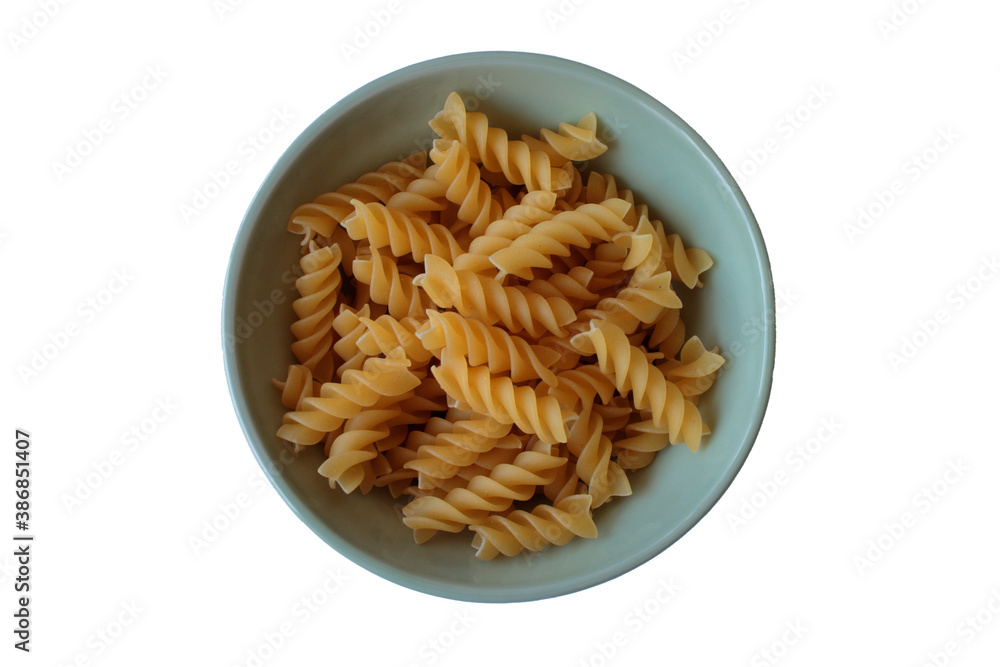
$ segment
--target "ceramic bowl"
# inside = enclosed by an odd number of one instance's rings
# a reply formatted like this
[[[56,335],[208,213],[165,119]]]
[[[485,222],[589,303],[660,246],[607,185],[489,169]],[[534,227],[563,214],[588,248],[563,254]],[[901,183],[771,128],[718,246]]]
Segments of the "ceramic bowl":
[[[662,103],[619,78],[580,63],[530,53],[484,52],[450,56],[416,64],[379,78],[342,99],[310,125],[280,157],[251,202],[234,243],[223,295],[223,337],[225,368],[234,406],[248,443],[276,490],[300,519],[331,547],[373,573],[403,586],[446,598],[488,602],[528,601],[566,594],[611,580],[661,553],[707,514],[736,476],[758,434],[770,390],[775,348],[773,285],[764,242],[751,210],[731,174],[702,138]],[[609,150],[589,167],[613,174],[689,245],[706,249],[716,262],[694,293],[679,287],[688,334],[695,333],[709,346],[718,345],[727,360],[714,386],[698,405],[712,430],[696,453],[683,446],[667,446],[650,466],[630,475],[634,494],[611,502],[594,512],[600,536],[512,558],[481,561],[474,556],[470,533],[440,535],[420,546],[401,522],[400,505],[383,488],[366,495],[340,493],[316,472],[324,456],[319,446],[293,458],[275,435],[284,411],[270,379],[285,377],[290,354],[294,271],[299,255],[299,239],[285,230],[292,209],[388,161],[429,146],[434,136],[427,124],[452,90],[461,92],[469,109],[482,111],[514,138],[595,112]]]

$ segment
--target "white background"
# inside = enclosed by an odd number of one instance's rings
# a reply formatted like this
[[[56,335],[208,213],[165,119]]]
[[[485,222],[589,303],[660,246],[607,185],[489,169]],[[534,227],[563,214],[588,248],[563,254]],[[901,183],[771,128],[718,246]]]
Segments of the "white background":
[[[821,3],[786,0],[644,3],[637,0],[489,3],[417,1],[333,3],[269,0],[160,2],[7,0],[0,16],[3,138],[0,270],[8,304],[3,321],[2,541],[13,533],[13,433],[23,427],[33,435],[33,650],[29,656],[13,649],[13,548],[1,549],[3,664],[79,665],[260,664],[499,665],[695,665],[993,665],[1000,652],[1000,541],[998,534],[997,250],[998,51],[996,2],[893,1]],[[710,514],[667,552],[613,582],[557,600],[493,606],[441,600],[392,585],[349,563],[314,536],[261,480],[231,408],[221,363],[220,298],[230,247],[246,206],[271,165],[300,131],[339,98],[382,74],[434,56],[489,49],[536,51],[578,60],[623,77],[664,102],[702,134],[741,181],[767,241],[779,296],[778,353],[771,403],[758,441],[737,480]],[[230,159],[241,171],[189,221],[180,212]],[[190,541],[238,501],[239,514],[203,549]],[[243,143],[266,128],[276,112],[293,116],[259,151]],[[392,18],[349,57],[345,51],[374,13]],[[68,172],[56,165],[103,126],[99,143]],[[265,643],[283,628],[291,631],[275,652]]]

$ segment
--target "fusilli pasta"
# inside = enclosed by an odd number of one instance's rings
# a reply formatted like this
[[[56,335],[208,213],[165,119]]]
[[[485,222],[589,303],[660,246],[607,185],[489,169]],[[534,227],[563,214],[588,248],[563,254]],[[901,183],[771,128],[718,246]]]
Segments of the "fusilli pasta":
[[[683,291],[698,288],[713,261],[703,249],[689,248],[611,175],[587,170],[583,163],[605,153],[595,114],[513,141],[481,112],[468,112],[455,92],[429,124],[439,136],[430,152],[385,165],[292,211],[287,229],[303,236],[293,331],[293,359],[284,378],[274,381],[286,412],[276,434],[300,451],[321,443],[325,458],[317,471],[340,493],[364,493],[383,487],[394,497],[406,496],[401,522],[420,544],[438,533],[471,533],[475,556],[487,560],[597,536],[594,510],[633,491],[628,472],[648,466],[662,448],[682,442],[695,451],[708,431],[698,406],[726,360],[687,332],[681,313]]]

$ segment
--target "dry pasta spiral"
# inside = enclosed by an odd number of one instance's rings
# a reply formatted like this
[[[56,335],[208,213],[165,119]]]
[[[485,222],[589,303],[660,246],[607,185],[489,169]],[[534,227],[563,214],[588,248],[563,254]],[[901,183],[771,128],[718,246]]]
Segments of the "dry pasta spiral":
[[[359,323],[366,329],[356,340],[357,349],[367,356],[376,356],[389,353],[396,348],[402,348],[406,356],[418,365],[422,365],[431,359],[432,355],[424,346],[417,336],[418,329],[423,326],[420,321],[412,317],[397,319],[389,315],[384,315],[374,320],[364,316],[358,318]]]
[[[549,367],[558,359],[559,353],[550,348],[531,343],[498,327],[488,325],[479,320],[466,318],[457,313],[451,312],[440,313],[428,312],[428,325],[417,334],[424,348],[438,355],[446,348],[453,353],[465,355],[472,366],[487,365],[491,373],[509,372],[512,380],[517,383],[540,378],[545,384],[554,385],[557,379]]]
[[[535,434],[545,443],[565,442],[567,436],[561,410],[557,401],[549,396],[541,395],[530,387],[516,386],[509,377],[492,378],[488,368],[482,367],[469,367],[465,357],[445,349],[439,366],[432,367],[432,372],[444,390],[462,404],[478,412],[489,415],[501,423],[512,423],[526,433]]]
[[[425,258],[425,273],[413,278],[413,284],[418,287],[440,308],[454,308],[465,317],[476,317],[488,324],[502,323],[512,334],[523,330],[533,337],[538,337],[545,332],[561,335],[566,333],[564,326],[576,320],[576,314],[568,300],[560,297],[545,297],[521,286],[503,286],[496,280],[463,270],[457,271],[442,258],[431,255]]]
[[[452,422],[436,418],[428,422],[424,430],[410,432],[408,444],[416,449],[416,456],[406,463],[405,467],[418,473],[418,485],[420,489],[429,489],[437,487],[445,480],[452,478],[463,468],[473,465],[481,454],[498,447],[503,448],[519,446],[518,436],[511,434],[512,424],[503,424],[488,416],[476,415],[468,419],[462,419]]]
[[[415,214],[404,209],[390,208],[379,203],[366,204],[358,200],[352,200],[354,212],[346,217],[341,223],[353,240],[367,239],[373,248],[381,249],[388,246],[393,256],[398,257],[411,254],[416,261],[422,261],[427,254],[439,255],[451,262],[464,251],[448,229],[438,224],[429,224]]]
[[[397,319],[407,317],[421,317],[431,303],[424,291],[416,289],[413,278],[400,272],[396,262],[373,248],[370,255],[357,258],[354,262],[354,275],[358,282],[368,285],[371,301],[387,306],[389,314]],[[428,258],[437,257],[432,255]]]
[[[521,138],[531,149],[544,151],[549,155],[552,166],[560,167],[570,161],[585,161],[593,159],[606,152],[608,146],[597,138],[597,116],[591,112],[582,117],[576,124],[564,122],[559,125],[558,133],[542,127],[540,140],[526,135]]]
[[[444,195],[448,201],[459,205],[457,216],[459,220],[471,226],[471,234],[478,237],[492,220],[500,216],[500,205],[492,196],[489,186],[481,181],[479,169],[472,161],[466,148],[461,143],[437,140],[430,154],[437,168],[433,173],[434,178],[446,187]]]
[[[477,549],[476,556],[484,560],[491,560],[498,555],[513,556],[525,549],[538,552],[549,544],[564,545],[574,537],[596,537],[597,531],[591,511],[592,497],[584,493],[565,497],[552,505],[539,505],[530,511],[516,510],[504,516],[492,516],[482,523],[470,527],[476,534],[472,545]]]
[[[538,451],[522,451],[509,463],[502,463],[496,466],[486,475],[478,475],[469,480],[466,486],[453,488],[442,497],[430,495],[417,498],[403,508],[404,524],[416,531],[434,531],[457,532],[470,525],[479,523],[487,519],[490,513],[507,511],[514,502],[527,500],[535,494],[538,487],[551,483],[555,478],[557,469],[567,463],[565,458]],[[423,532],[422,537],[429,537],[429,533]]]
[[[500,271],[501,276],[509,274],[530,280],[533,276],[533,268],[552,268],[551,255],[564,257],[569,255],[571,246],[589,248],[594,239],[609,241],[613,232],[623,232],[630,228],[622,218],[632,206],[623,200],[614,199],[598,204],[586,204],[573,211],[560,212],[547,221],[541,222],[513,241],[508,247],[495,251],[489,258]]]
[[[401,411],[397,409],[368,409],[346,420],[341,433],[333,440],[327,460],[319,467],[318,472],[329,479],[331,485],[336,484],[348,493],[360,487],[363,492],[371,488],[375,481],[369,462],[377,457],[375,444],[386,440],[390,433],[389,423],[401,415]]]
[[[593,498],[593,507],[600,506],[609,500],[611,496],[629,495],[632,491],[628,481],[618,463],[611,460],[613,446],[611,440],[604,432],[604,418],[589,405],[579,416],[569,430],[566,449],[575,456],[574,473],[579,479],[586,484],[588,492]]]
[[[563,172],[553,168],[547,152],[531,150],[525,142],[509,140],[506,132],[500,128],[490,127],[486,115],[476,112],[467,112],[464,103],[459,95],[453,93],[448,96],[443,110],[430,122],[431,126],[443,139],[459,141],[467,147],[473,161],[482,163],[485,169],[491,172],[502,173],[511,184],[524,184],[528,191],[542,190],[555,191],[569,187]]]
[[[642,350],[630,344],[624,331],[612,323],[596,320],[591,323],[591,331],[573,337],[573,344],[585,354],[594,353],[602,371],[613,376],[617,389],[623,396],[630,394],[637,409],[650,409],[655,426],[666,426],[672,443],[680,442],[681,435],[690,448],[697,449],[701,431],[700,416],[696,407],[688,401],[674,383],[669,381],[664,372],[649,361]],[[697,427],[691,426],[697,419]]]
[[[299,260],[304,274],[296,280],[296,288],[301,296],[293,302],[293,308],[298,319],[290,328],[297,341],[291,346],[294,356],[322,382],[329,381],[333,374],[333,359],[330,353],[333,341],[332,329],[333,313],[339,294],[342,278],[339,268],[342,256],[339,246],[320,248]]]
[[[382,358],[369,358],[365,362],[362,370],[348,370],[340,382],[330,382],[322,384],[320,396],[303,398],[300,409],[285,415],[283,425],[278,431],[278,436],[297,444],[304,445],[315,444],[326,434],[339,429],[344,422],[386,397],[401,398],[420,384],[420,379],[408,370],[411,363],[400,350]]]
[[[367,203],[378,201],[385,203],[396,193],[405,189],[410,182],[421,176],[423,169],[415,165],[422,165],[426,160],[426,153],[414,153],[406,161],[390,162],[383,165],[377,170],[363,175],[354,182],[343,186],[332,192],[321,195],[311,203],[301,205],[293,211],[288,223],[288,231],[298,234],[304,234],[303,245],[307,244],[316,235],[323,237],[330,237],[340,222],[355,209],[350,200],[357,199]]]

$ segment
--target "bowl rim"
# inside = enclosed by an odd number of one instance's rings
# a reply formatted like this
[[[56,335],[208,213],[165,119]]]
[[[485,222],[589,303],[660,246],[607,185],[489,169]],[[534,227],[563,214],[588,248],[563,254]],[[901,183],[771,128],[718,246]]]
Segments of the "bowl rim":
[[[665,551],[711,511],[734,481],[750,453],[762,425],[772,389],[776,345],[775,298],[771,268],[762,232],[741,188],[717,154],[693,128],[660,101],[625,80],[593,66],[552,55],[517,51],[473,51],[428,59],[382,75],[343,97],[311,122],[287,148],[266,175],[253,196],[236,233],[224,281],[222,304],[222,341],[224,370],[232,404],[245,438],[255,458],[274,489],[296,516],[317,536],[343,556],[372,573],[405,588],[445,598],[470,602],[527,602],[565,595],[608,582],[638,567]],[[282,177],[309,146],[330,124],[367,98],[415,75],[463,64],[483,62],[548,67],[573,71],[599,80],[624,92],[679,129],[714,168],[736,201],[746,221],[760,273],[761,286],[764,296],[764,354],[761,378],[753,397],[753,417],[747,425],[736,453],[723,477],[680,523],[657,540],[626,558],[576,577],[537,584],[484,589],[474,585],[430,579],[387,564],[350,544],[307,511],[269,456],[266,447],[254,429],[250,406],[241,389],[235,345],[226,344],[235,334],[238,275],[242,274],[251,230]]]

